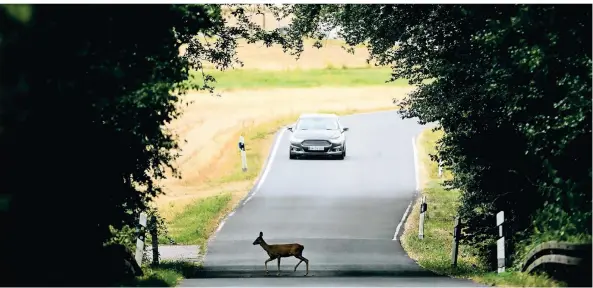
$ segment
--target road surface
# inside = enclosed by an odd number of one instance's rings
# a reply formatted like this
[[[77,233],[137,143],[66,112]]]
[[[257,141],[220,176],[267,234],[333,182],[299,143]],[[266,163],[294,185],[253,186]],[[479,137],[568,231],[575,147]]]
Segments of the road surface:
[[[267,166],[253,191],[219,229],[209,244],[204,264],[205,268],[198,278],[183,280],[181,286],[382,286],[477,286],[474,282],[435,275],[423,269],[407,256],[400,243],[393,238],[406,210],[413,199],[416,191],[415,156],[412,139],[424,128],[414,120],[402,120],[395,111],[344,116],[342,123],[349,128],[346,160],[289,160],[288,149],[289,131],[280,131],[272,150]],[[269,275],[264,275],[264,262],[268,257],[261,247],[252,245],[261,230],[268,244],[300,242],[305,248],[302,255],[310,260],[310,277],[303,277],[306,263],[302,263],[294,273],[293,269],[298,260],[294,258],[283,258],[281,264],[282,274],[275,276],[277,267],[275,260],[268,263]]]

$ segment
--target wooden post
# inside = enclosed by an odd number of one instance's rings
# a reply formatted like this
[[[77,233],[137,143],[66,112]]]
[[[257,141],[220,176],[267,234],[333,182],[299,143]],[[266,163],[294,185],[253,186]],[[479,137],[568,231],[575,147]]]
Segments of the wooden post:
[[[504,230],[503,225],[505,221],[504,211],[500,211],[496,216],[496,226],[498,226],[499,236],[500,237],[497,241],[497,269],[498,267],[497,272],[500,273],[505,272],[506,261],[505,248],[505,243]]]
[[[156,216],[152,216],[151,219],[151,227],[150,231],[152,242],[152,254],[153,256],[152,265],[157,266],[159,265],[159,255],[160,257],[158,250],[158,235],[157,224],[157,220]]]
[[[453,236],[452,258],[452,267],[457,267],[458,249],[459,241],[461,229],[460,218],[456,216],[455,220]]]
[[[145,240],[144,229],[147,225],[147,216],[145,212],[141,212],[143,213],[140,213],[139,221],[139,225],[137,227],[137,239],[135,255],[135,259],[138,265],[142,267],[142,263],[144,252],[144,244]]]
[[[438,164],[438,174],[439,178],[442,178],[443,173],[442,164],[442,160],[439,159]]]
[[[426,196],[423,196],[422,199],[420,209],[419,229],[418,235],[419,239],[423,239],[424,235],[424,227],[425,213],[427,209],[426,198]]]

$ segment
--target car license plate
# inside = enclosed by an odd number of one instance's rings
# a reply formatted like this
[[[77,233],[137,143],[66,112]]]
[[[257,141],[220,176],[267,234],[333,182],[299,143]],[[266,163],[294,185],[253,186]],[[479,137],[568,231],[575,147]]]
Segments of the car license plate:
[[[309,150],[314,151],[323,151],[324,149],[324,147],[322,146],[311,146],[310,145]]]

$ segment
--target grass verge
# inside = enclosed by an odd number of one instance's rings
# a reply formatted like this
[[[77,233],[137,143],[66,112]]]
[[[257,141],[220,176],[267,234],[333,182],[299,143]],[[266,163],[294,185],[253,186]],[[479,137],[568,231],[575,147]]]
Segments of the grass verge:
[[[221,214],[226,214],[230,202],[232,198],[231,194],[223,191],[221,194],[210,197],[200,199],[189,205],[168,224],[169,233],[176,242],[189,245],[196,244],[203,248],[208,238],[215,229],[216,222],[221,216]],[[165,239],[158,239],[161,244],[169,244]]]
[[[387,85],[399,87],[402,86],[408,86],[408,81],[404,79],[399,79],[393,82],[385,83],[391,76],[391,68],[359,68],[337,67],[328,66],[326,69],[322,69],[300,70],[301,69],[276,71],[270,70],[239,70],[241,69],[223,71],[215,70],[205,70],[204,72],[214,77],[217,81],[214,85],[217,90],[226,91],[241,89],[297,88],[306,88],[328,86],[335,86],[346,87]],[[203,84],[203,77],[201,72],[197,71],[192,71],[191,75],[195,77],[193,81],[198,84]]]
[[[175,287],[183,278],[189,278],[195,275],[200,268],[199,266],[193,263],[178,261],[164,261],[157,267],[153,267],[148,265],[143,267],[144,276],[134,278],[133,280],[124,282],[119,284],[120,287]]]
[[[413,208],[405,224],[405,229],[401,238],[402,246],[411,258],[417,261],[419,265],[438,274],[470,279],[479,283],[496,286],[547,287],[553,287],[564,286],[564,283],[557,282],[544,275],[532,275],[511,271],[499,274],[487,271],[480,261],[472,255],[470,247],[460,245],[459,250],[457,268],[451,268],[452,238],[454,220],[459,203],[460,191],[446,191],[442,185],[443,180],[452,178],[450,171],[444,171],[442,180],[438,176],[438,168],[437,163],[431,161],[429,155],[436,153],[435,142],[442,137],[443,131],[434,132],[429,127],[418,136],[416,141],[418,152],[418,156],[422,194],[427,197],[428,208],[424,225],[424,239],[418,239],[418,226],[419,204],[418,200],[413,204]]]

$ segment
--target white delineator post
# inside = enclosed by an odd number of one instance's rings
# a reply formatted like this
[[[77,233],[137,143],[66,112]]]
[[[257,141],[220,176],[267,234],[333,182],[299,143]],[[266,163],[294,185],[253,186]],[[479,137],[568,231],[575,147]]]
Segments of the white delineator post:
[[[248,170],[247,164],[245,148],[244,138],[241,134],[238,145],[240,150],[242,162],[242,169],[244,172]]]
[[[443,171],[442,170],[442,160],[439,159],[438,166],[438,174],[439,178],[442,178]]]
[[[504,212],[505,211],[500,211],[496,216],[496,224],[498,227],[499,233],[499,237],[502,237],[497,240],[497,259],[498,263],[497,268],[498,266],[497,272],[500,273],[505,272],[506,261],[505,248],[505,244],[504,229],[503,225],[505,221]]]
[[[426,196],[423,196],[422,199],[420,207],[419,229],[419,233],[418,235],[419,239],[423,239],[424,235],[424,227],[425,213],[427,209]]]
[[[144,233],[144,229],[141,228],[147,226],[147,215],[145,212],[141,212],[143,213],[140,213],[139,225],[137,229],[137,239],[135,255],[135,259],[138,265],[141,266],[143,257],[145,240]]]

